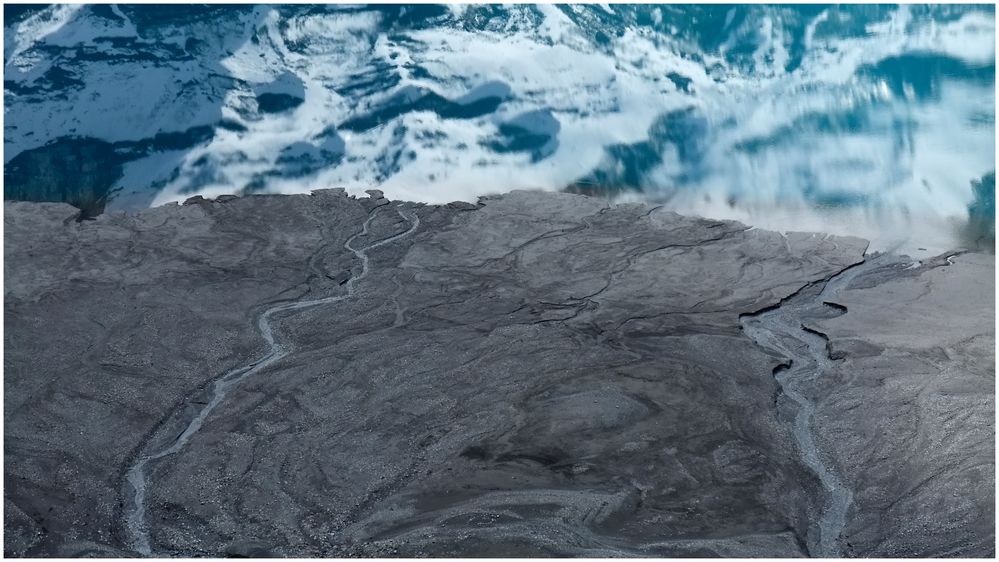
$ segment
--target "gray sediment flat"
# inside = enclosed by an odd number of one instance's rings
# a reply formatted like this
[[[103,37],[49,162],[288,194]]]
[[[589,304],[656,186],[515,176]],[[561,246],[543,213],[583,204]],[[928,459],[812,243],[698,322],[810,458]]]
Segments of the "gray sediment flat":
[[[646,205],[616,205],[576,195],[516,191],[468,205],[426,206],[324,190],[308,195],[228,198],[75,221],[76,210],[64,204],[5,203],[5,553],[12,556],[157,555],[404,556],[744,556],[991,555],[994,550],[994,256],[981,254],[946,255],[913,268],[899,256],[864,256],[866,241],[818,234],[767,232],[733,222],[686,217]]]

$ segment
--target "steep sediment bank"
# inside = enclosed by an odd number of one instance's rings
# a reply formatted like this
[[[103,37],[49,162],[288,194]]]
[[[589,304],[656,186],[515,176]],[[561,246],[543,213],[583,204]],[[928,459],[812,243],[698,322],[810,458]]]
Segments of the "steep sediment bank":
[[[873,382],[842,372],[881,330],[851,322],[847,343],[819,325],[855,314],[845,297],[896,283],[923,283],[927,275],[958,275],[977,294],[992,291],[992,278],[956,259],[950,267],[858,267],[867,244],[860,239],[754,230],[737,223],[685,217],[643,205],[618,205],[567,194],[516,192],[470,204],[435,206],[389,203],[378,192],[358,200],[333,189],[308,195],[231,198],[110,215],[77,224],[66,205],[15,203],[5,207],[6,430],[5,552],[13,556],[145,553],[193,555],[503,555],[792,556],[880,552],[899,535],[887,527],[881,537],[857,531],[883,497],[919,498],[910,463],[927,443],[910,437],[864,433],[844,400]],[[994,325],[966,322],[932,300],[954,333],[974,332],[974,341],[934,358],[955,381],[974,364],[980,385],[940,401],[912,402],[920,417],[950,419],[952,409],[993,404],[994,370],[981,343],[994,340]],[[953,485],[961,525],[941,525],[937,532],[965,555],[985,554],[991,530],[980,500],[994,490],[994,479]],[[893,444],[878,466],[895,470],[876,499],[860,484],[867,475],[831,440],[850,431],[851,446]],[[884,355],[878,376],[912,376],[899,353]],[[991,425],[980,420],[961,437],[986,448]],[[933,462],[919,467],[918,475],[956,470]],[[982,458],[965,456],[968,470],[986,470]],[[800,330],[802,324],[830,334],[828,341]],[[894,327],[903,342],[909,325]]]

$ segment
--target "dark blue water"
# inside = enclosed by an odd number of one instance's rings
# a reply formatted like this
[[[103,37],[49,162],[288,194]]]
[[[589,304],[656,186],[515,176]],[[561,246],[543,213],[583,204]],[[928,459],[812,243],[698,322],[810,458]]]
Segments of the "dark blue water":
[[[663,203],[678,211],[741,220],[761,227],[855,233],[889,244],[946,247],[960,243],[970,224],[988,230],[994,201],[995,137],[995,18],[993,6],[765,6],[761,5],[411,6],[8,6],[5,12],[5,197],[77,199],[99,208],[136,208],[203,194],[300,191],[340,185],[357,192],[377,186],[391,197],[440,203],[518,188],[558,190]]]

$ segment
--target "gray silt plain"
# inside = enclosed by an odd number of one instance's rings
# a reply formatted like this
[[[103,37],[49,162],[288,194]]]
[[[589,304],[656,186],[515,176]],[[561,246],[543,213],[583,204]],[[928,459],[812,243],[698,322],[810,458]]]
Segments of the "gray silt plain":
[[[309,195],[224,197],[76,221],[77,210],[64,204],[5,202],[4,551],[9,556],[155,555],[212,556],[990,556],[994,554],[994,255],[963,253],[916,264],[895,255],[868,255],[865,240],[815,234],[767,232],[732,222],[685,217],[644,204],[616,205],[577,195],[517,191],[471,204],[428,206],[322,190]]]

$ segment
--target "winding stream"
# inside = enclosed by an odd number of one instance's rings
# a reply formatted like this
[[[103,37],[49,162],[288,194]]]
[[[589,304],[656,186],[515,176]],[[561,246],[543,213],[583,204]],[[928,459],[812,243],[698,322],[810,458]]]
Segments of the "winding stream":
[[[804,322],[810,319],[830,318],[842,314],[842,310],[823,303],[832,299],[857,275],[878,265],[882,258],[878,256],[844,270],[827,281],[820,290],[804,290],[783,302],[779,307],[753,315],[745,315],[741,319],[745,333],[761,346],[774,351],[791,360],[789,366],[775,370],[774,375],[783,393],[795,403],[796,411],[793,423],[793,433],[804,463],[815,472],[824,489],[825,500],[820,519],[813,524],[818,533],[818,541],[809,536],[809,555],[820,557],[842,557],[841,535],[846,523],[846,514],[852,500],[852,490],[845,485],[815,441],[812,425],[817,403],[805,393],[805,388],[836,364],[828,356],[825,337],[804,327]]]
[[[362,261],[362,271],[358,276],[352,277],[346,282],[347,293],[341,295],[317,299],[282,303],[266,309],[258,318],[257,328],[270,348],[266,354],[250,363],[227,372],[215,381],[211,398],[194,416],[183,431],[169,446],[141,454],[126,474],[126,479],[133,492],[133,502],[126,511],[125,522],[131,546],[134,550],[144,555],[152,554],[149,530],[146,520],[146,491],[149,486],[145,469],[151,463],[180,451],[200,429],[208,416],[226,397],[231,389],[246,378],[279,360],[289,352],[276,341],[271,324],[271,319],[275,314],[339,302],[353,297],[357,282],[365,278],[369,270],[367,251],[387,244],[409,235],[419,227],[419,218],[415,211],[410,219],[399,208],[396,212],[405,220],[411,223],[411,227],[405,231],[379,241],[361,249],[354,249],[351,245],[355,239],[368,233],[370,224],[378,214],[377,207],[365,221],[361,231],[351,236],[344,244],[344,248],[350,251]]]

